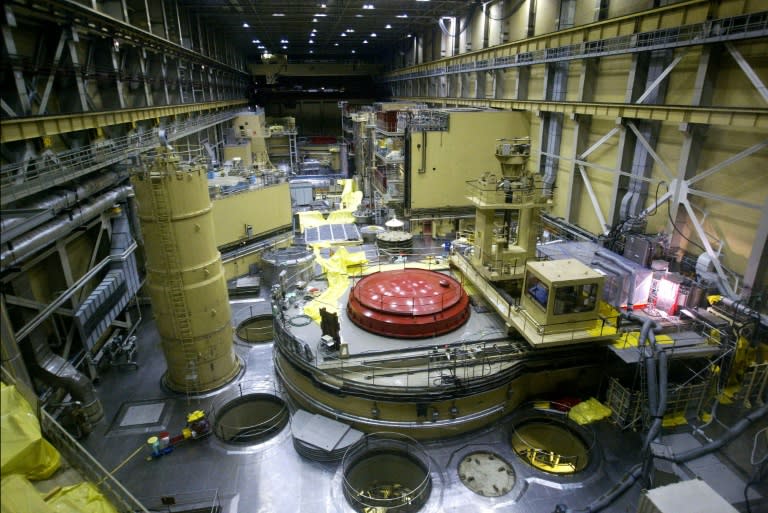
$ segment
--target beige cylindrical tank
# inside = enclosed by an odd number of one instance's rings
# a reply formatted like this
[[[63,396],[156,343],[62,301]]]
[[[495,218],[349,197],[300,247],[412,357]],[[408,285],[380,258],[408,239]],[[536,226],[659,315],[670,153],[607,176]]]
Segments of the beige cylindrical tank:
[[[145,244],[148,287],[168,369],[164,379],[167,386],[178,392],[195,393],[211,390],[225,384],[238,374],[240,364],[234,351],[229,302],[221,257],[216,247],[205,165],[180,165],[178,157],[165,148],[159,148],[155,161],[131,177],[139,206],[138,212]]]

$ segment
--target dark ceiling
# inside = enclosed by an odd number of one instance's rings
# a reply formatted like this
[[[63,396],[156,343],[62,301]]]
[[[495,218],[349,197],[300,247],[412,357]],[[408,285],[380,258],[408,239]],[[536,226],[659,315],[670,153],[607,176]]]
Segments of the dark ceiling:
[[[328,0],[324,2],[309,0],[182,0],[182,4],[193,14],[198,14],[202,24],[208,24],[220,36],[224,34],[253,61],[265,51],[275,54],[286,54],[290,61],[322,60],[345,61],[353,60],[384,61],[387,55],[406,47],[409,34],[422,31],[427,27],[435,27],[440,17],[464,14],[474,2],[453,0]]]

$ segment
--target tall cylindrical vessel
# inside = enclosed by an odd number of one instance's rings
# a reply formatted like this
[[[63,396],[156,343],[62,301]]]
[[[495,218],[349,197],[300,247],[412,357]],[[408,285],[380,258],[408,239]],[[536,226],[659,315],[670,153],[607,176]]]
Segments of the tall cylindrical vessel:
[[[234,352],[230,310],[221,256],[216,247],[205,165],[180,165],[179,158],[168,149],[160,148],[153,162],[134,175],[132,180],[139,206],[139,217],[145,242],[148,287],[168,369],[164,379],[167,386],[178,392],[197,393],[211,390],[227,383],[237,375],[240,364]]]

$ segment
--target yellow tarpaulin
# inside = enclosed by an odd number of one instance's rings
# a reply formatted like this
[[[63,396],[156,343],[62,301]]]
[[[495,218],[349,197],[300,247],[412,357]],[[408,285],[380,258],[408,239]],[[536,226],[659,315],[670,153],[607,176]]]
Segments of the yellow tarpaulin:
[[[335,249],[334,253],[328,258],[324,258],[319,254],[320,248],[316,247],[315,252],[316,260],[325,271],[328,282],[328,288],[319,296],[304,307],[304,313],[316,322],[320,323],[320,308],[324,308],[330,312],[336,312],[339,298],[343,295],[349,284],[348,267],[361,265],[367,262],[364,252],[350,252],[342,246]]]
[[[612,410],[594,398],[591,398],[572,407],[568,413],[568,417],[575,422],[581,425],[585,425],[606,418],[611,415]]]
[[[53,508],[44,501],[42,497],[28,480],[20,474],[11,474],[13,475],[4,476],[0,485],[0,513],[54,513]]]
[[[17,390],[15,386],[8,386],[0,383],[0,418],[1,430],[0,463],[2,475],[21,474],[32,480],[46,479],[52,475],[58,468],[60,464],[60,456],[57,450],[42,437],[38,420],[29,404]]]
[[[48,499],[48,504],[52,507],[52,511],[56,513],[117,513],[117,510],[107,500],[91,482],[84,482],[76,485],[61,488]]]

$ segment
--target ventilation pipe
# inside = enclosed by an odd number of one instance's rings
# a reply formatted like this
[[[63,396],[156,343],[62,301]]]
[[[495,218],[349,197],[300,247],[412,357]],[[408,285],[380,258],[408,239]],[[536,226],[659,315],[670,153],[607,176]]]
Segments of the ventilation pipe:
[[[3,247],[0,253],[0,268],[5,269],[35,253],[35,252],[65,236],[132,194],[132,188],[128,185],[119,187],[93,199],[88,200],[69,212],[58,217],[52,221],[10,241],[3,242]]]
[[[52,193],[39,197],[35,201],[24,204],[23,208],[37,210],[52,210],[55,215],[66,208],[74,206],[77,202],[88,198],[106,188],[114,185],[127,178],[127,174],[113,171],[109,171],[94,177],[73,186],[73,188],[59,189]],[[7,217],[0,220],[0,230],[6,233],[15,226],[25,221],[22,217]]]
[[[73,414],[83,435],[90,432],[94,423],[102,419],[104,414],[101,403],[97,397],[91,380],[81,373],[71,364],[60,356],[53,353],[48,344],[46,338],[40,330],[35,330],[30,336],[31,351],[37,368],[37,377],[48,384],[65,389],[71,395],[74,405]]]

